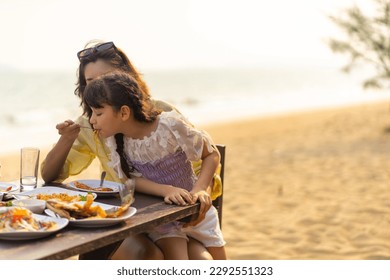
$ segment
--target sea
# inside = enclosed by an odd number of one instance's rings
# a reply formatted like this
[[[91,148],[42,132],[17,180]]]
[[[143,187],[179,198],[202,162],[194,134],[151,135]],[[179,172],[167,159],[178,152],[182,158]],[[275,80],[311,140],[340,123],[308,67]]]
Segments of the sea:
[[[160,70],[143,71],[143,76],[148,85],[154,98],[166,101],[177,107],[193,124],[200,126],[256,117],[279,115],[293,112],[349,105],[390,99],[390,91],[367,91],[362,88],[362,82],[367,73],[349,74],[342,72],[338,66],[274,66],[257,68],[224,68]],[[54,144],[60,138],[55,128],[56,124],[68,119],[76,119],[81,113],[78,99],[74,94],[76,78],[76,71],[38,71],[24,72],[13,70],[8,71],[2,70],[0,74],[0,133],[1,137],[0,154],[17,153],[21,147],[30,146],[45,148]]]

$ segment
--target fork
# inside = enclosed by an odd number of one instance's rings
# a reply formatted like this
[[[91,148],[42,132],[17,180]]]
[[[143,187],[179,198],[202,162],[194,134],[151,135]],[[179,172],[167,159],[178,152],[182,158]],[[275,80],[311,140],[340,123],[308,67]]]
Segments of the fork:
[[[80,128],[84,128],[94,130],[92,127],[85,126],[79,125]]]
[[[94,130],[94,128],[90,126],[86,125],[83,125],[75,121],[73,122],[78,125],[80,128],[84,128]]]
[[[103,187],[103,183],[106,175],[106,171],[102,171],[100,181],[99,187]]]

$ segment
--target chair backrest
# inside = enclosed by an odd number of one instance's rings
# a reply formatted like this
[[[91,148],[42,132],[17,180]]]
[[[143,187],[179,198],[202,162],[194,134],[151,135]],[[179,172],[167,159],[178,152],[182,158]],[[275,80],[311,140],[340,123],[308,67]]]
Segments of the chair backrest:
[[[225,157],[226,147],[227,146],[218,144],[218,145],[215,146],[217,147],[221,157],[220,160],[221,166],[220,175],[222,183],[222,194],[217,198],[213,201],[213,204],[216,209],[217,209],[218,213],[219,221],[221,229],[222,227],[222,213],[223,201],[224,181],[224,177]]]

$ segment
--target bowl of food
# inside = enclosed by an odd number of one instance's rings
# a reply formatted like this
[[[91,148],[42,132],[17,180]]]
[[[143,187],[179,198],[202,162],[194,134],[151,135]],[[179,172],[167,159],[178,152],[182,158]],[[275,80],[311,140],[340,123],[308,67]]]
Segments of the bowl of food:
[[[42,214],[46,207],[46,201],[42,200],[34,199],[24,199],[20,200],[11,200],[8,206],[21,207],[27,208],[28,209],[32,212],[38,214]],[[11,204],[12,202],[12,206]]]

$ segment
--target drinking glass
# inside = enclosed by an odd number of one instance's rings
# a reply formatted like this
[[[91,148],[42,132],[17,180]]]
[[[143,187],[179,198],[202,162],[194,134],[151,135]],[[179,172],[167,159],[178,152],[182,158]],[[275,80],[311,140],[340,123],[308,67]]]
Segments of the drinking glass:
[[[38,148],[30,147],[25,147],[21,149],[20,182],[21,190],[23,191],[35,189],[37,186],[38,173],[39,159],[40,150]]]

